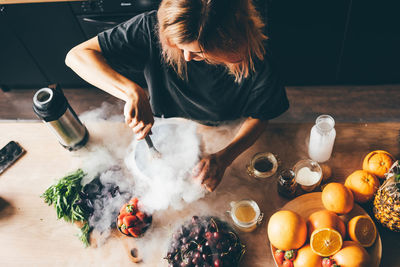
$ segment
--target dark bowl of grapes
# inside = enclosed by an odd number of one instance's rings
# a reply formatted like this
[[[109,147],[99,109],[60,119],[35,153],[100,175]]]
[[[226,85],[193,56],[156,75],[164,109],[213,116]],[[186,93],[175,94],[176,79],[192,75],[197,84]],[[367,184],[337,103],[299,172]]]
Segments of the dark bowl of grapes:
[[[222,221],[215,217],[203,217],[193,216],[192,219],[185,223],[176,230],[172,236],[166,259],[170,267],[197,267],[201,266],[208,267],[233,267],[238,266],[241,259],[245,252],[245,247],[240,241],[239,237],[234,231],[226,222]]]

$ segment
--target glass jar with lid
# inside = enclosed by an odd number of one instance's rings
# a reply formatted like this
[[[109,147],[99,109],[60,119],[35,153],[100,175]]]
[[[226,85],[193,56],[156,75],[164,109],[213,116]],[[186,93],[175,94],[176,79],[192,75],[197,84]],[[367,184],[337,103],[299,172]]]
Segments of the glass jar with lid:
[[[256,229],[257,225],[261,224],[264,214],[260,210],[257,204],[254,200],[246,199],[242,199],[244,200],[230,202],[231,210],[228,212],[236,227],[240,230],[246,232],[250,232]]]
[[[255,178],[267,178],[275,174],[278,168],[278,162],[276,158],[273,153],[267,152],[259,152],[254,155],[250,161],[249,165],[247,165],[247,173],[251,176]]]
[[[296,195],[296,191],[297,185],[295,178],[295,174],[292,170],[288,169],[284,169],[286,170],[281,171],[277,182],[278,193],[282,196],[283,196],[287,198],[292,198]]]

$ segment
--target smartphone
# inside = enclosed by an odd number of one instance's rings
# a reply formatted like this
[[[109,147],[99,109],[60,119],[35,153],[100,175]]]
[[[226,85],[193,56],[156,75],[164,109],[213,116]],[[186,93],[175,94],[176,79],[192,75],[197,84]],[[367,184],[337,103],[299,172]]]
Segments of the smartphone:
[[[25,153],[25,151],[18,143],[14,141],[10,141],[8,144],[3,147],[0,151],[0,175],[19,158]]]

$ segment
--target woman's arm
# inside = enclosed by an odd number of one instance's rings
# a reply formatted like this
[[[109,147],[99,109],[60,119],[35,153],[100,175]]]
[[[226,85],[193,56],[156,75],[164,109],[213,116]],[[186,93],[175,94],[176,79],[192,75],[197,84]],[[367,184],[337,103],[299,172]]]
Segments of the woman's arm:
[[[202,184],[210,191],[213,191],[221,181],[226,168],[243,152],[253,144],[265,129],[269,121],[262,121],[258,119],[251,118],[247,118],[242,125],[230,144],[223,149],[202,159],[196,167],[197,173],[196,178],[201,180]]]
[[[101,52],[97,36],[78,45],[70,50],[66,56],[65,63],[82,78],[91,84],[99,88],[116,97],[125,101],[124,113],[126,122],[134,131],[137,135],[137,139],[142,139],[148,134],[154,122],[154,120],[149,101],[146,93],[139,85],[115,71],[106,61]]]

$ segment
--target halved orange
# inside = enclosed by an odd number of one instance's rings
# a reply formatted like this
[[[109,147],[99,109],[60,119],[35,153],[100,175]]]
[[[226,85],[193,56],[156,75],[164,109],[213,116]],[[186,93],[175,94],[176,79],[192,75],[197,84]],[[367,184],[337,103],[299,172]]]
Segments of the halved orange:
[[[338,252],[341,248],[343,244],[343,240],[341,234],[337,231],[333,229],[329,228],[322,228],[314,231],[313,232],[310,239],[310,245],[313,252],[323,257],[328,257]]]
[[[348,232],[351,239],[352,240],[358,243],[362,246],[365,247],[369,247],[373,245],[375,241],[377,233],[376,227],[374,223],[370,217],[365,215],[362,215],[354,217],[349,221],[348,226]]]

